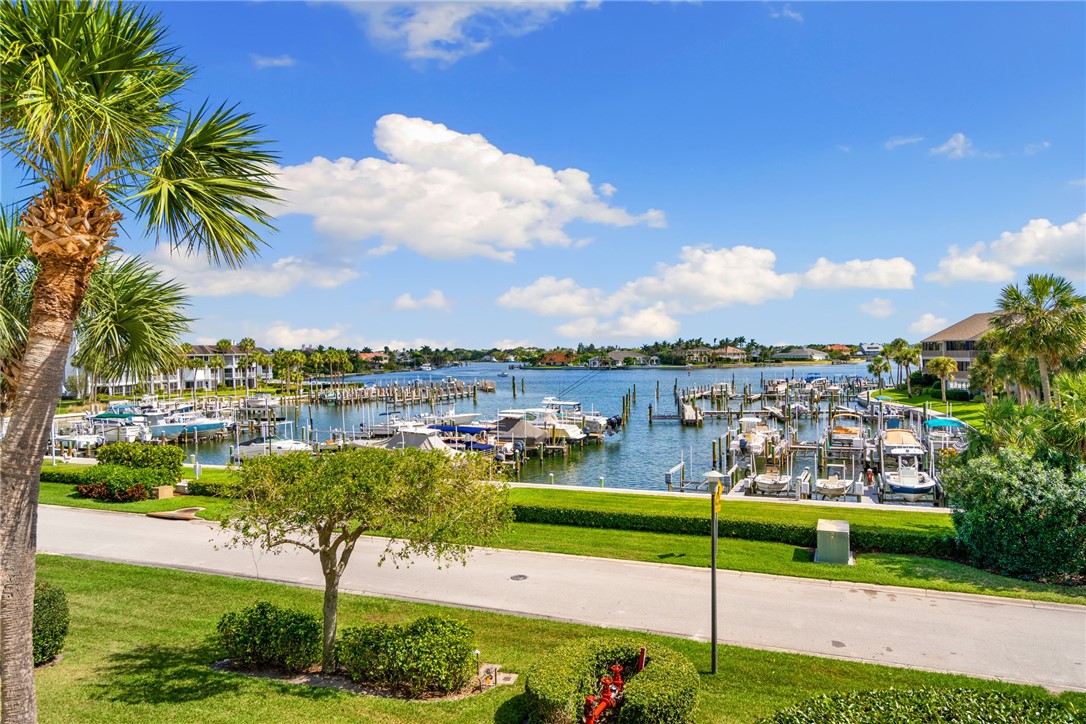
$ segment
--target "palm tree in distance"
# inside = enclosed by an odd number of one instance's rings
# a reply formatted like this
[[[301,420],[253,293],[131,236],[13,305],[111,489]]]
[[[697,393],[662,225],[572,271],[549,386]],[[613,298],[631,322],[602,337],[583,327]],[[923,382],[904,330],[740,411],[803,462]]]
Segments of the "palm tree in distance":
[[[85,0],[32,3],[25,1],[0,3],[0,78],[0,145],[24,171],[28,182],[41,188],[22,213],[21,222],[39,267],[24,351],[16,363],[22,371],[11,409],[12,424],[0,454],[0,509],[0,582],[3,586],[0,637],[0,718],[7,724],[36,721],[31,631],[35,572],[36,514],[40,468],[72,333],[94,271],[116,237],[122,211],[145,222],[149,234],[166,238],[173,247],[203,253],[212,261],[237,265],[259,248],[258,230],[270,221],[262,207],[274,199],[271,175],[275,158],[265,148],[248,116],[224,106],[184,114],[177,102],[192,72],[167,43],[159,17],[126,5]]]
[[[244,337],[239,341],[237,346],[243,355],[241,359],[242,368],[245,370],[245,376],[246,388],[249,389],[249,372],[252,366],[251,362],[249,358],[253,353],[256,348],[255,341],[250,337]]]
[[[1050,375],[1058,370],[1061,360],[1065,357],[1081,354],[1086,337],[1086,298],[1076,293],[1074,286],[1064,278],[1049,274],[1030,274],[1027,278],[1023,289],[1011,284],[1003,289],[997,303],[998,313],[992,320],[993,333],[1000,348],[1012,354],[1036,358],[1039,369],[1042,399],[1045,404],[1052,404]]]
[[[893,340],[884,346],[882,354],[889,361],[895,363],[897,370],[897,384],[901,384],[901,372],[903,364],[901,360],[904,352],[909,346],[906,340],[900,337]]]
[[[908,396],[912,398],[911,377],[911,368],[916,365],[918,368],[921,363],[921,347],[918,345],[906,345],[897,358],[900,363],[904,368]]]
[[[938,357],[929,361],[927,367],[928,372],[938,377],[941,382],[942,400],[945,405],[947,401],[946,391],[947,385],[947,381],[957,370],[957,363],[954,359],[947,357]]]
[[[867,367],[869,374],[876,376],[878,381],[877,383],[879,391],[883,388],[882,381],[882,374],[889,373],[891,369],[889,361],[884,357],[880,355],[875,357],[868,363]]]

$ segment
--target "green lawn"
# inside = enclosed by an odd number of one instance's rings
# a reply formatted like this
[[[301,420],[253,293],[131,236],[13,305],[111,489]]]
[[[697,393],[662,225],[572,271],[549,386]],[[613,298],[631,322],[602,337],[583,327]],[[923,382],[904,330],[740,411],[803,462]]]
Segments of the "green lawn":
[[[950,414],[976,428],[982,425],[985,406],[984,402],[951,402],[944,404],[940,395],[920,394],[914,387],[914,395],[910,398],[906,391],[901,391],[894,389],[885,389],[876,393],[876,396],[890,397],[893,402],[922,407],[925,402],[929,403],[929,408],[937,412]]]
[[[520,724],[524,719],[523,681],[455,702],[417,702],[382,699],[331,690],[319,690],[210,669],[208,664],[225,656],[211,636],[220,615],[262,599],[319,613],[321,592],[263,582],[39,555],[39,577],[65,588],[71,606],[72,626],[62,659],[37,671],[41,722],[365,722],[384,723],[444,722]],[[719,675],[709,675],[709,644],[541,620],[343,594],[340,599],[340,627],[375,621],[400,622],[436,612],[462,619],[475,630],[482,659],[523,675],[533,660],[570,638],[595,634],[621,635],[653,645],[668,645],[687,655],[703,675],[697,722],[750,722],[820,693],[892,687],[937,686],[1029,691],[1046,697],[1044,690],[968,678],[803,656],[721,646]],[[1063,699],[1086,711],[1086,694],[1063,694]]]

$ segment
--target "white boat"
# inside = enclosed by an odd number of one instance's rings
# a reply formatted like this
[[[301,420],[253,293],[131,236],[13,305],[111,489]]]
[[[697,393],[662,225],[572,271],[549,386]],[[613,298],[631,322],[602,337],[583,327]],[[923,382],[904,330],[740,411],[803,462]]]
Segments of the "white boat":
[[[934,500],[937,490],[937,481],[933,476],[921,469],[923,456],[925,451],[913,431],[905,428],[883,430],[881,438],[882,460],[880,500],[888,495],[897,496],[909,502],[917,502],[929,496]]]
[[[418,415],[418,421],[425,426],[436,425],[448,426],[469,425],[475,421],[479,414],[473,412],[463,413],[457,413],[454,406],[447,410]]]
[[[730,451],[734,454],[745,455],[763,455],[766,451],[767,445],[778,443],[780,439],[780,430],[769,427],[761,418],[751,416],[739,418],[739,427],[729,446]]]
[[[839,409],[832,414],[828,428],[826,442],[831,450],[852,450],[861,449],[864,444],[862,432],[864,427],[861,415],[855,411]]]
[[[247,409],[265,409],[277,406],[280,402],[278,398],[268,393],[258,393],[245,398],[242,405]]]
[[[569,422],[564,422],[557,417],[554,411],[546,408],[503,409],[498,412],[499,419],[506,419],[523,420],[545,431],[548,438],[556,438],[577,441],[583,440],[586,436],[585,432],[577,425]]]
[[[432,371],[433,369],[432,365],[427,363],[423,363],[425,364],[420,365],[419,370],[422,371]]]
[[[236,449],[236,458],[247,459],[271,454],[278,455],[293,452],[311,451],[310,446],[303,442],[279,436],[262,436],[240,443]]]
[[[790,475],[782,474],[778,466],[768,464],[763,472],[755,475],[752,482],[753,490],[756,492],[770,494],[777,494],[787,491],[790,486],[792,478]]]
[[[614,431],[614,424],[612,420],[596,412],[587,412],[582,409],[579,401],[567,400],[561,400],[555,397],[547,397],[542,400],[544,408],[553,411],[558,420],[575,424],[585,432],[595,434],[602,434]]]
[[[192,412],[175,413],[159,417],[148,415],[147,429],[153,439],[173,439],[183,435],[196,435],[221,431],[225,426],[227,421],[219,418],[211,418]]]
[[[73,434],[56,435],[53,440],[62,447],[69,447],[82,450],[97,447],[103,445],[106,441],[104,437],[98,434],[82,433],[71,433]]]
[[[827,477],[817,477],[811,492],[812,496],[820,495],[825,499],[835,499],[847,496],[852,488],[853,482],[847,474],[845,464],[827,464]]]
[[[924,424],[925,436],[932,450],[952,449],[959,453],[964,453],[968,448],[969,442],[966,424],[955,418],[946,417],[926,420]]]

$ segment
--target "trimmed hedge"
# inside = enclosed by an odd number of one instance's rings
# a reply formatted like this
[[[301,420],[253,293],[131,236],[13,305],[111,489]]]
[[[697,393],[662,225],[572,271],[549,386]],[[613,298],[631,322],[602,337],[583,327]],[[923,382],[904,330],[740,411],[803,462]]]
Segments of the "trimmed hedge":
[[[321,659],[322,626],[317,616],[297,610],[281,608],[268,602],[259,602],[251,607],[223,615],[216,626],[218,638],[233,663],[248,666],[274,666],[293,673],[307,670]]]
[[[131,468],[147,468],[167,471],[174,476],[172,483],[180,482],[185,454],[183,449],[176,445],[147,444],[132,442],[116,442],[98,448],[95,455],[100,463],[120,465]]]
[[[1054,698],[1038,695],[969,689],[945,689],[925,688],[913,690],[890,689],[821,695],[762,720],[757,724],[946,724],[962,722],[977,724],[1070,724],[1083,721],[1083,712],[1077,712],[1074,706]]]
[[[81,474],[82,482],[77,485],[77,489],[81,496],[111,502],[124,502],[144,500],[150,496],[150,490],[156,487],[175,484],[174,476],[170,471],[151,468],[131,468],[118,465],[100,463],[90,467]]]
[[[66,470],[55,470],[47,468],[43,468],[40,475],[40,481],[43,482],[78,485],[84,482],[84,476],[85,470],[74,471]]]
[[[635,674],[640,644],[609,638],[592,638],[569,643],[542,657],[526,676],[525,693],[530,721],[554,724],[568,724],[581,721],[586,696],[597,694],[600,676],[610,675],[610,665],[622,665],[625,684],[623,702],[618,711],[618,722],[653,724],[680,724],[690,721],[697,706],[700,681],[696,669],[686,657],[666,647],[654,646],[647,649],[646,668]]]
[[[474,653],[474,631],[463,622],[439,616],[427,616],[402,626],[376,624],[344,629],[337,638],[337,658],[353,680],[386,686],[412,696],[427,694],[443,694],[461,690],[469,684],[476,672]]]
[[[712,522],[706,517],[601,511],[574,508],[513,504],[514,515],[517,522],[690,535],[710,535]],[[958,554],[956,541],[953,536],[915,531],[889,530],[853,524],[850,531],[851,546],[857,551],[874,551],[931,557],[952,558]],[[816,526],[810,523],[792,523],[718,518],[718,536],[750,540],[782,543],[804,547],[815,547],[817,543]]]
[[[69,608],[65,593],[60,587],[38,580],[35,585],[32,631],[33,661],[35,667],[52,660],[61,653],[68,632],[70,619]]]

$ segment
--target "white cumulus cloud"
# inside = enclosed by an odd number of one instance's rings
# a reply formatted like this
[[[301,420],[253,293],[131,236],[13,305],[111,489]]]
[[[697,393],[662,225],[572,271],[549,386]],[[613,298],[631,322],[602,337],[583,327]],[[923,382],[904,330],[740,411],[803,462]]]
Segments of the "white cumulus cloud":
[[[931,149],[931,154],[936,155],[945,154],[948,158],[955,159],[959,159],[976,154],[971,140],[966,137],[963,133],[958,132],[952,135],[943,145]]]
[[[342,345],[346,342],[345,332],[349,325],[337,324],[330,328],[319,328],[293,327],[286,322],[276,321],[267,328],[256,334],[262,345],[275,348],[281,347],[289,349],[296,349],[306,345],[315,346],[321,345],[330,346]]]
[[[503,307],[524,309],[543,316],[581,316],[594,314],[603,301],[603,295],[600,289],[580,287],[572,278],[558,279],[552,276],[544,276],[525,287],[512,287],[497,299],[497,304]]]
[[[1016,267],[1049,267],[1076,278],[1086,277],[1086,213],[1073,220],[1059,226],[1044,218],[1032,219],[1021,230],[1003,232],[999,238],[989,243],[979,242],[964,250],[955,244],[949,247],[947,256],[940,260],[937,270],[924,276],[927,280],[950,284],[960,281],[1008,282],[1014,278]]]
[[[877,297],[868,302],[859,305],[860,310],[866,314],[876,318],[885,318],[891,316],[896,311],[891,301],[884,298]]]
[[[910,289],[913,285],[913,278],[916,272],[915,266],[902,256],[889,259],[853,260],[842,263],[835,263],[823,257],[818,259],[813,267],[803,274],[802,283],[804,287],[819,289],[865,288],[872,289]]]
[[[371,2],[350,2],[345,5],[364,18],[369,35],[376,42],[402,54],[407,59],[420,62],[433,61],[446,65],[488,49],[496,37],[519,36],[541,29],[557,17],[569,11],[575,4],[568,2],[423,2],[407,4]]]
[[[250,58],[255,68],[260,69],[279,67],[289,67],[296,64],[295,58],[287,54],[277,56],[263,56],[256,54],[250,54]]]
[[[787,19],[802,23],[804,19],[803,15],[797,10],[793,9],[789,4],[785,4],[781,9],[770,9],[770,17],[777,19]]]
[[[946,327],[947,325],[947,318],[936,317],[933,313],[924,313],[915,321],[909,326],[909,330],[912,334],[921,335],[930,335]]]
[[[570,339],[597,339],[605,342],[618,340],[637,339],[654,339],[674,337],[680,328],[680,323],[666,312],[663,304],[659,303],[653,306],[622,315],[614,319],[601,321],[594,317],[584,317],[556,327],[556,332]]]
[[[1035,143],[1030,143],[1025,146],[1024,151],[1025,155],[1036,155],[1045,151],[1051,147],[1051,143],[1046,140]]]
[[[563,229],[574,220],[623,227],[642,223],[656,227],[667,225],[663,213],[655,209],[636,216],[603,200],[612,187],[594,188],[586,172],[572,167],[556,171],[529,158],[501,151],[479,134],[463,134],[428,120],[393,114],[378,119],[374,134],[375,144],[389,159],[374,158],[329,160],[318,156],[306,164],[281,168],[278,179],[284,203],[275,212],[281,215],[295,213],[313,216],[315,228],[344,248],[373,238],[380,241],[375,251],[385,254],[402,246],[433,258],[483,256],[512,262],[516,252],[540,244],[567,246],[574,242]]]
[[[166,275],[185,285],[189,295],[215,297],[249,293],[267,297],[279,297],[300,286],[309,286],[325,289],[335,288],[358,277],[358,273],[342,264],[325,264],[312,260],[291,256],[281,258],[273,262],[252,261],[237,269],[209,266],[205,258],[197,255],[172,254],[164,244],[147,255],[148,259]]]
[[[405,293],[396,298],[393,305],[394,309],[401,310],[410,310],[426,308],[439,309],[449,309],[449,304],[441,290],[434,289],[426,296],[419,299],[414,299],[410,293]]]

